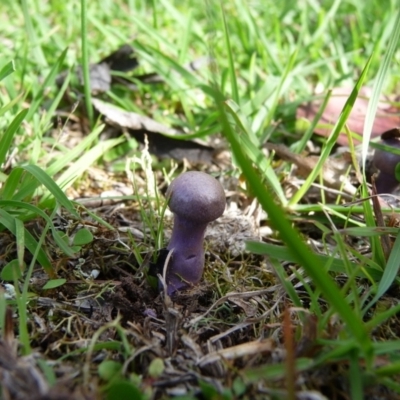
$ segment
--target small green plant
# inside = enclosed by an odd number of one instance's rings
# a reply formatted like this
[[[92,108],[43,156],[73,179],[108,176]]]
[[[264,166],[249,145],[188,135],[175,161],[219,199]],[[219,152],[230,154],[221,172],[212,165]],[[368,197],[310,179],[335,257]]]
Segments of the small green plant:
[[[155,247],[153,251],[153,255],[152,260],[155,261],[158,253],[164,246],[164,215],[167,205],[157,186],[155,173],[152,167],[152,158],[146,145],[140,157],[136,157],[127,163],[127,174],[131,181],[133,186],[135,199],[137,200],[143,225],[143,232],[145,232],[143,243],[137,243],[136,239],[131,237],[131,247],[137,261],[138,265],[142,266],[144,262],[142,253],[149,250],[149,244],[152,243]],[[158,282],[149,275],[147,278],[151,286],[156,287]],[[170,180],[174,169],[167,175],[165,174],[163,179]],[[144,179],[144,186],[137,183],[138,179]],[[143,178],[139,178],[139,173],[143,173]]]

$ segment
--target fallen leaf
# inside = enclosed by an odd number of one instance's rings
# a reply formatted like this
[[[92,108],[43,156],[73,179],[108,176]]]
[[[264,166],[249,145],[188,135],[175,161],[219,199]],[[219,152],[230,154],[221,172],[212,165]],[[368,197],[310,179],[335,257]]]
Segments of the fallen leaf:
[[[207,145],[196,139],[190,140],[175,139],[170,136],[177,135],[182,135],[182,133],[172,128],[166,126],[148,117],[133,112],[129,112],[113,105],[102,101],[96,98],[92,98],[92,103],[96,110],[106,118],[106,122],[114,126],[121,127],[128,129],[132,136],[140,142],[144,143],[144,136],[147,135],[149,144],[149,151],[153,154],[161,158],[172,158],[181,161],[185,159],[193,163],[212,163],[215,150],[213,147]]]
[[[127,111],[113,105],[105,102],[96,98],[92,98],[92,104],[100,114],[104,115],[108,121],[113,125],[131,129],[134,130],[144,130],[148,132],[167,134],[169,135],[180,134],[179,132],[143,115]]]
[[[398,101],[398,99],[381,95],[375,120],[373,125],[371,137],[379,136],[383,132],[394,128],[400,125],[400,109],[392,104]],[[352,87],[333,88],[331,96],[318,124],[328,124],[332,126],[336,123],[345,103],[352,92]],[[363,131],[365,117],[367,110],[369,100],[372,94],[372,89],[368,87],[363,87],[360,91],[350,115],[347,121],[347,125],[352,132],[362,135]],[[323,95],[320,100],[317,100],[298,107],[296,119],[305,118],[311,120],[315,117],[322,102]],[[332,128],[317,126],[314,133],[327,137],[331,132]],[[348,145],[348,140],[344,129],[339,136],[337,142],[341,145]],[[355,144],[360,142],[354,139]]]
[[[101,60],[99,64],[105,63],[109,66],[110,70],[124,72],[130,71],[138,67],[139,63],[135,54],[133,47],[127,44],[124,44],[115,51]]]
[[[92,94],[97,94],[105,92],[110,90],[112,78],[111,77],[111,71],[109,65],[105,63],[96,64],[90,65],[89,71],[90,85],[90,89]],[[85,84],[84,83],[82,68],[78,67],[77,70],[77,74],[81,85]]]
[[[139,64],[134,52],[134,49],[129,45],[125,44],[98,62],[90,65],[89,70],[90,87],[92,94],[102,93],[110,90],[111,85],[114,81],[114,76],[113,78],[110,71],[115,71],[126,72],[136,68]],[[69,71],[63,71],[56,77],[56,84],[61,87]],[[78,66],[75,71],[79,79],[80,84],[83,85],[83,76],[82,67]]]

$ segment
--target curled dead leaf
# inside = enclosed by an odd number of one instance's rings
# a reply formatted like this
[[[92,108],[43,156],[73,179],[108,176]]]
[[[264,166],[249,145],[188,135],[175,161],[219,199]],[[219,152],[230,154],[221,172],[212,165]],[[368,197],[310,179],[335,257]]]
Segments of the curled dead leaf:
[[[144,142],[144,135],[147,135],[149,145],[149,149],[151,153],[161,158],[172,158],[179,161],[185,159],[193,163],[200,163],[211,164],[216,150],[199,139],[184,140],[180,139],[175,139],[174,136],[182,135],[182,132],[158,122],[151,118],[143,115],[121,109],[121,108],[93,97],[92,104],[97,111],[104,116],[107,123],[115,127],[128,129],[131,135],[140,142]]]

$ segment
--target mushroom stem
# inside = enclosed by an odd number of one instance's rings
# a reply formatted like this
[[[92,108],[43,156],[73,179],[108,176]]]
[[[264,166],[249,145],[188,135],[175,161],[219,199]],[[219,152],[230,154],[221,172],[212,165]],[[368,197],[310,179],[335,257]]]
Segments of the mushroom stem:
[[[204,257],[203,242],[207,224],[201,224],[192,222],[175,215],[174,218],[174,226],[170,242],[166,249],[173,251],[171,260],[167,270],[168,294],[171,294],[176,291],[186,287],[190,284],[197,284],[201,279],[204,268]]]

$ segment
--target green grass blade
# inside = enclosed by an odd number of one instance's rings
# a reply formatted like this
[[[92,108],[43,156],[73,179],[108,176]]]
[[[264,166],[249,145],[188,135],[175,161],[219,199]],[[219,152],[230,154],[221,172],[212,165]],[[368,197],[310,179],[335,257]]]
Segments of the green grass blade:
[[[85,137],[75,146],[71,149],[65,150],[63,157],[58,158],[53,161],[50,166],[46,169],[46,173],[50,176],[57,174],[63,169],[71,163],[76,161],[82,157],[82,153],[86,151],[99,136],[104,129],[104,125],[101,125],[94,128],[92,132]]]
[[[398,375],[400,372],[400,361],[398,361],[390,363],[387,365],[379,368],[375,371],[378,376],[387,376]]]
[[[25,170],[31,174],[43,185],[50,191],[58,203],[61,205],[73,215],[77,218],[79,218],[79,215],[74,208],[71,202],[57,184],[53,180],[48,174],[39,167],[35,165],[29,165],[21,167]]]
[[[25,109],[18,113],[15,117],[12,122],[2,136],[0,142],[0,166],[4,164],[7,153],[10,149],[13,138],[25,117],[26,117],[29,110]]]
[[[370,239],[371,248],[372,252],[372,259],[379,265],[383,268],[386,262],[385,256],[383,250],[381,241],[379,237],[373,236]],[[376,226],[376,220],[372,205],[370,201],[363,201],[363,207],[366,224],[369,228],[374,229]],[[363,180],[361,188],[361,194],[363,198],[368,198],[369,194],[369,191],[366,185],[366,180]]]
[[[269,161],[266,159],[264,154],[254,142],[258,139],[251,133],[251,129],[247,125],[245,119],[246,117],[241,114],[239,109],[233,107],[234,102],[227,100],[225,103],[226,108],[234,118],[240,128],[241,128],[245,134],[239,135],[243,150],[249,159],[256,165],[257,165],[268,183],[278,197],[281,203],[282,204],[286,205],[287,201],[278,178]]]
[[[94,119],[93,112],[93,108],[91,100],[91,92],[90,71],[89,52],[88,35],[87,6],[87,0],[81,0],[81,34],[82,56],[82,68],[84,85],[85,103],[88,116],[91,128],[93,125]]]
[[[398,234],[395,241],[385,268],[382,278],[379,283],[376,295],[374,297],[368,304],[363,311],[365,312],[380,299],[394,282],[398,274],[400,267],[400,235]]]
[[[33,25],[31,17],[31,10],[32,4],[27,0],[21,0],[21,6],[25,22],[25,27],[27,35],[29,39],[29,47],[31,51],[30,55],[34,58],[36,63],[41,67],[47,67],[47,61],[40,43]]]
[[[15,66],[14,61],[11,61],[9,62],[1,68],[0,73],[0,82],[15,71]]]
[[[287,366],[284,362],[279,364],[270,364],[252,368],[245,370],[243,374],[244,379],[248,382],[258,382],[261,380],[271,380],[284,379],[286,375],[287,371]],[[310,368],[314,367],[314,362],[312,359],[304,358],[298,358],[296,361],[295,368],[298,373],[309,370]]]
[[[38,243],[28,230],[25,229],[24,235],[25,237],[25,246],[31,253],[33,255],[38,251],[37,259],[44,269],[50,276],[54,275],[53,267],[46,254],[42,249],[37,250],[38,246]],[[18,234],[17,233],[16,228],[15,218],[4,210],[0,208],[1,224],[7,229],[14,235]]]
[[[14,168],[6,182],[5,189],[7,189],[7,196],[5,199],[21,200],[28,201],[33,197],[35,191],[40,184],[31,174],[24,173],[23,169],[19,167]],[[19,177],[20,181],[17,180]]]
[[[377,327],[381,325],[388,320],[393,317],[400,312],[400,304],[385,311],[377,313],[377,315],[370,320],[365,324],[367,330],[371,331]]]
[[[107,151],[116,146],[122,143],[127,139],[122,137],[121,138],[111,139],[98,143],[96,146],[89,150],[79,159],[75,161],[71,167],[66,170],[57,180],[57,184],[65,190],[68,187],[73,184],[76,179],[81,176],[83,172],[97,160],[104,155]]]
[[[307,129],[302,136],[300,140],[296,145],[295,152],[299,154],[305,149],[307,144],[308,140],[310,140],[327,105],[331,96],[332,91],[330,90],[329,90],[317,112],[311,123]]]
[[[250,117],[250,116],[258,113],[261,108],[265,107],[265,104],[269,98],[271,98],[278,87],[280,82],[276,79],[272,79],[266,81],[256,92],[248,101],[241,105],[241,111],[245,116]]]
[[[357,350],[350,351],[349,368],[349,378],[350,384],[351,400],[364,400],[363,391],[364,393],[363,386],[361,368],[359,360],[359,355]]]
[[[265,128],[271,125],[275,116],[277,111],[277,107],[284,88],[290,86],[290,79],[288,79],[294,67],[295,62],[298,54],[298,48],[296,48],[294,52],[290,55],[282,75],[280,78],[280,81],[277,87],[273,94],[272,100],[269,107],[268,113],[265,118],[263,123],[261,129],[260,143],[263,144],[268,138],[268,132]],[[265,132],[261,131],[265,130]]]
[[[274,269],[280,281],[286,292],[289,296],[295,306],[300,308],[303,307],[303,304],[291,282],[289,280],[284,268],[279,261],[271,257],[271,262],[274,267]]]
[[[237,81],[235,67],[233,57],[233,52],[231,46],[229,33],[222,1],[220,1],[220,6],[222,18],[224,33],[225,44],[228,56],[228,68],[231,85],[231,94],[234,101],[238,104],[240,100]]]
[[[68,48],[66,48],[61,54],[60,56],[54,64],[47,76],[32,100],[28,115],[27,116],[27,120],[29,121],[43,103],[44,102],[45,92],[47,88],[53,85],[57,74],[60,70],[61,66],[63,65],[66,54],[67,54]]]
[[[52,119],[53,119],[57,109],[60,104],[60,103],[65,96],[66,91],[69,86],[71,75],[70,71],[66,76],[61,88],[58,90],[57,94],[48,110],[41,124],[44,128],[45,129],[47,129],[48,124],[50,124]]]
[[[238,126],[247,136],[254,146],[259,146],[259,141],[256,135],[253,133],[250,122],[246,116],[241,110],[238,104],[231,100],[226,100],[225,104],[230,113],[234,118]]]
[[[0,117],[5,114],[5,113],[11,109],[20,101],[23,96],[23,94],[20,94],[12,100],[2,107],[0,109]]]

